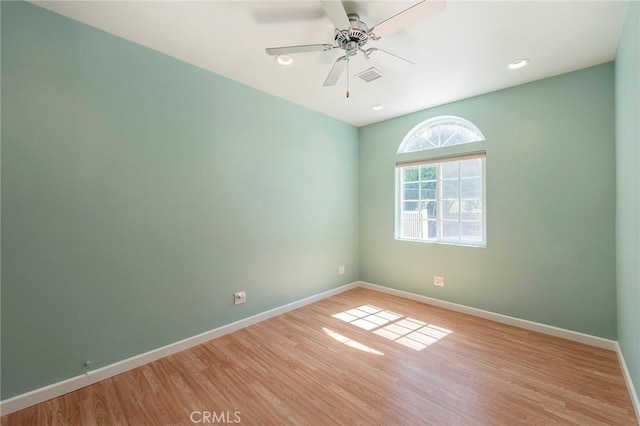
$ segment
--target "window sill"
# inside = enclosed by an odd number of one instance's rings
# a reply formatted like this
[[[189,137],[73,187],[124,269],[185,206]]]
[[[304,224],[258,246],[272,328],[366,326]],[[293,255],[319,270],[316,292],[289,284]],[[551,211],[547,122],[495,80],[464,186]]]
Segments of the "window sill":
[[[442,245],[455,246],[467,247],[476,248],[486,248],[486,242],[473,243],[467,242],[438,241],[432,240],[411,239],[407,238],[402,238],[396,237],[395,240],[397,241],[413,243]]]

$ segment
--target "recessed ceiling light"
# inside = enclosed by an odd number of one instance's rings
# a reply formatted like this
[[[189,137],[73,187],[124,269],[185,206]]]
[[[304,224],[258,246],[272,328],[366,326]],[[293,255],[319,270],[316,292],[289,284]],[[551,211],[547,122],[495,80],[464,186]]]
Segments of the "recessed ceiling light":
[[[291,56],[285,55],[278,55],[277,57],[276,55],[276,60],[279,64],[284,65],[290,65],[293,63],[293,59]]]
[[[526,58],[523,58],[515,60],[508,65],[508,69],[512,70],[519,69],[524,67],[530,63],[530,59]]]
[[[375,111],[379,111],[385,108],[384,107],[384,106],[380,104],[375,104],[377,105],[373,105],[372,104],[371,109]]]

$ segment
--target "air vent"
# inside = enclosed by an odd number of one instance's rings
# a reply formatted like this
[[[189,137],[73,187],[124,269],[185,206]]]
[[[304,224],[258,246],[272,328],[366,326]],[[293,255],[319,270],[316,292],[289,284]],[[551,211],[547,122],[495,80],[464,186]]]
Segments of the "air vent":
[[[355,75],[360,78],[364,81],[368,83],[372,81],[382,77],[383,75],[380,71],[375,68],[372,67],[358,74]]]

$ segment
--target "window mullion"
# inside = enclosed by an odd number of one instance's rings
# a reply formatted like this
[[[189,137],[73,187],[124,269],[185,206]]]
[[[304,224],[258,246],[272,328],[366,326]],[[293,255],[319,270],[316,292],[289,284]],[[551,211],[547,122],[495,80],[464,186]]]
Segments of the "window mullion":
[[[436,208],[436,241],[441,241],[442,232],[443,232],[441,219],[442,215],[441,208],[442,210],[441,193],[441,186],[442,188],[441,179],[441,165],[436,163]]]
[[[418,166],[418,183],[417,187],[418,193],[418,209],[417,213],[418,225],[419,239],[423,239],[422,218],[421,214],[422,196],[422,166]]]
[[[458,208],[458,230],[459,228],[458,239],[460,241],[462,241],[462,219],[461,221],[462,215],[462,195],[461,197],[462,190],[462,186],[461,167],[462,163],[460,161],[458,164],[458,182],[459,180],[458,189],[459,189],[458,194]]]
[[[398,231],[401,238],[403,238],[405,235],[403,227],[403,220],[402,220],[404,209],[404,169],[400,168],[396,170],[398,170],[399,176],[398,180],[399,184],[398,190],[400,191],[399,203],[398,210],[400,218],[397,223]]]
[[[486,159],[483,158],[481,161],[482,179],[482,194],[481,198],[482,224],[482,243],[486,245],[487,238],[486,231],[487,231],[486,224],[487,213],[486,206]]]

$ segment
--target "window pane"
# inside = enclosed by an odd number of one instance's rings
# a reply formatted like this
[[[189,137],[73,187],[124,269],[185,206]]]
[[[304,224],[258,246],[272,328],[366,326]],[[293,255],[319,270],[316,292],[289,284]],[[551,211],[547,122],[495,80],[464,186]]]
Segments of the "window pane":
[[[435,201],[428,201],[426,205],[427,214],[428,218],[436,218],[436,212],[437,212],[436,208],[437,206]]]
[[[410,202],[403,202],[403,211],[418,211],[418,204],[420,204],[416,201],[412,201]]]
[[[455,139],[458,133],[462,126],[457,123],[448,123],[440,125],[440,142],[439,146],[451,145],[462,142],[460,141]]]
[[[440,126],[432,126],[434,127],[427,128],[422,134],[423,139],[428,142],[430,142],[431,148],[440,146],[439,145],[438,138],[440,132],[439,127]]]
[[[403,147],[402,152],[412,152],[434,148],[434,146],[427,141],[422,134],[414,134],[408,139],[406,143]]]
[[[462,234],[461,236],[462,240],[475,241],[482,241],[482,222],[464,222],[460,225],[462,225]]]
[[[459,162],[446,162],[441,164],[441,173],[442,179],[459,178]]]
[[[417,181],[418,179],[418,166],[414,166],[416,167],[406,167],[402,168],[402,172],[403,180],[404,182],[409,181]]]
[[[442,224],[443,234],[443,238],[448,239],[458,239],[459,237],[460,226],[459,222],[455,221],[456,222],[450,221],[443,221]]]
[[[418,194],[419,194],[418,189],[418,183],[409,183],[403,185],[403,199],[406,200],[417,200],[419,199]]]
[[[442,200],[442,219],[447,220],[459,220],[459,200]]]
[[[444,199],[459,199],[459,180],[443,180],[442,183],[442,193],[441,197]]]
[[[424,182],[424,181],[420,183],[420,188],[423,189],[436,189],[436,182],[434,181],[428,181]]]
[[[464,178],[465,177],[482,177],[482,159],[472,159],[468,160],[460,161],[460,176]]]
[[[436,178],[436,170],[437,166],[433,165],[429,165],[425,166],[421,166],[420,169],[420,176],[421,180],[435,180]]]
[[[480,198],[482,195],[482,178],[478,177],[479,178],[473,178],[461,179],[460,183],[461,185],[461,198]]]
[[[450,145],[482,140],[482,138],[477,135],[473,130],[463,126],[458,130],[452,139],[449,143]]]
[[[462,206],[461,219],[467,221],[482,221],[482,203],[480,199],[474,200],[462,200]]]
[[[434,221],[428,221],[428,237],[429,239],[433,239],[437,238],[437,223],[434,219]]]
[[[437,182],[434,181],[430,182],[422,182],[420,185],[421,189],[420,194],[422,199],[435,200],[436,198],[436,183]]]

